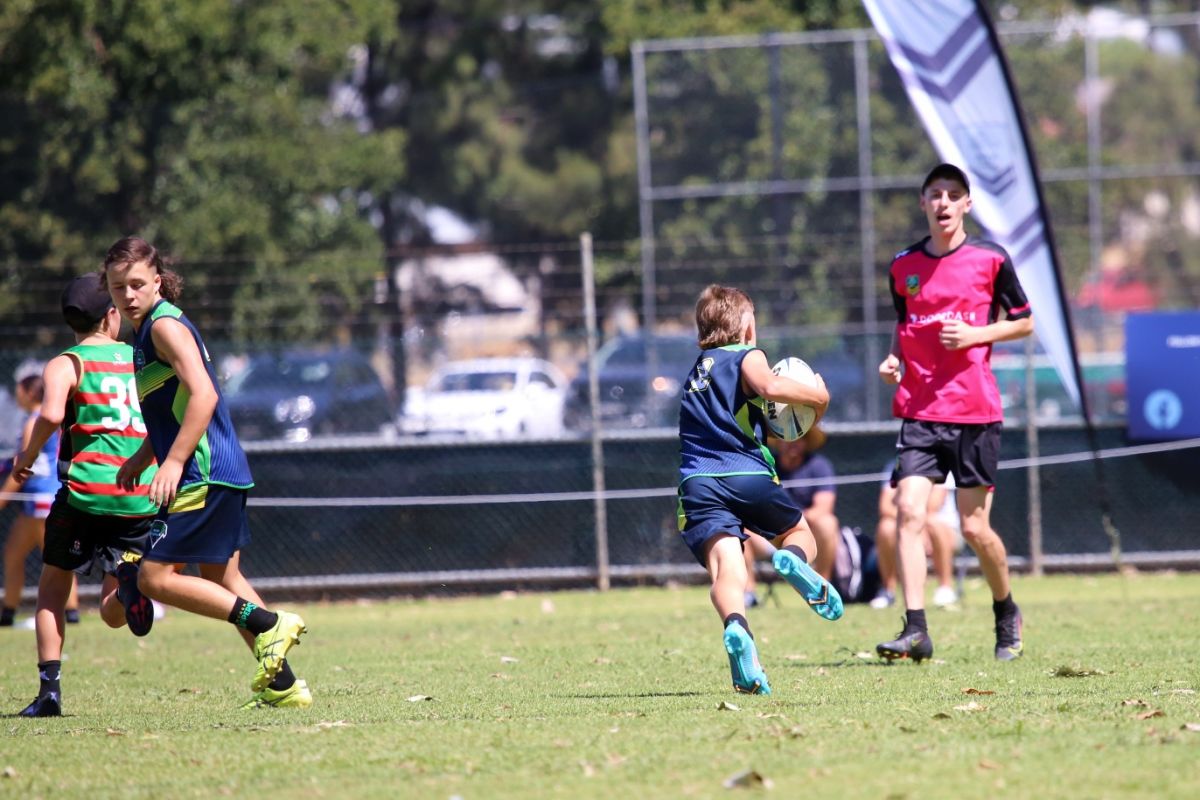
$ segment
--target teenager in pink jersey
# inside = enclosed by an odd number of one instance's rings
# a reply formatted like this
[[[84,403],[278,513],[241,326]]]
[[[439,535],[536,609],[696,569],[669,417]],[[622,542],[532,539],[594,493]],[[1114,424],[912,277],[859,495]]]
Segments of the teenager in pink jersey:
[[[897,461],[891,482],[897,487],[899,576],[907,608],[904,628],[896,639],[877,645],[877,652],[886,659],[909,658],[919,662],[934,653],[924,611],[926,560],[922,536],[930,492],[952,472],[957,486],[957,503],[964,539],[976,553],[992,594],[995,619],[995,659],[1009,661],[1022,655],[1021,614],[1011,595],[1005,546],[990,524],[1003,416],[1000,395],[989,363],[993,343],[1026,337],[1034,330],[1031,310],[1008,253],[996,243],[967,236],[964,219],[971,209],[970,182],[961,168],[945,163],[937,165],[924,180],[920,198],[930,235],[897,254],[891,263],[889,284],[898,319],[891,351],[878,368],[884,383],[898,386],[893,403],[893,415],[903,420],[897,444]]]

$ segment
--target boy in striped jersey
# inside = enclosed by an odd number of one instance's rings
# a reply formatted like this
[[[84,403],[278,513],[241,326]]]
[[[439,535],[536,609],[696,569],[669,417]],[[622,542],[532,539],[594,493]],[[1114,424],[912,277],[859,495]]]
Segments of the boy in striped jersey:
[[[134,380],[132,348],[118,341],[121,321],[96,273],[73,279],[62,295],[63,316],[75,334],[77,344],[48,362],[43,373],[44,397],[25,449],[15,458],[13,475],[22,482],[34,476],[34,465],[47,440],[61,427],[58,467],[61,484],[47,519],[36,615],[38,664],[41,683],[38,697],[19,714],[26,717],[61,716],[60,676],[66,606],[76,572],[87,575],[98,565],[105,573],[101,591],[101,616],[112,628],[127,624],[134,635],[146,636],[153,622],[153,605],[137,588],[138,565],[157,509],[148,496],[150,474],[128,492],[117,485],[118,468],[140,447],[146,433],[135,391],[130,391]]]

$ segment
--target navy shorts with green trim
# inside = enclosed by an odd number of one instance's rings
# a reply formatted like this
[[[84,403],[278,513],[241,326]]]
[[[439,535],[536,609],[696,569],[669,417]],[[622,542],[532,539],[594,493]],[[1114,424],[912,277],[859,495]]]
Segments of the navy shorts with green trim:
[[[746,541],[745,528],[771,539],[790,530],[802,519],[801,509],[775,479],[767,475],[737,475],[720,477],[696,476],[683,481],[678,490],[678,526],[685,543],[701,565],[705,566],[704,547],[708,540],[719,534],[729,534]]]
[[[173,505],[174,511],[161,510],[152,527],[146,559],[159,562],[217,564],[226,562],[238,551],[244,548],[250,541],[249,527],[245,508],[248,494],[247,490],[217,485],[206,485],[206,492],[194,486],[186,487],[187,503],[181,503],[179,496]]]
[[[991,487],[995,485],[998,468],[1002,423],[964,424],[933,422],[904,418],[896,445],[898,453],[891,481],[894,488],[902,478],[913,476],[927,477],[937,485],[945,481],[947,473],[952,473],[958,488]]]

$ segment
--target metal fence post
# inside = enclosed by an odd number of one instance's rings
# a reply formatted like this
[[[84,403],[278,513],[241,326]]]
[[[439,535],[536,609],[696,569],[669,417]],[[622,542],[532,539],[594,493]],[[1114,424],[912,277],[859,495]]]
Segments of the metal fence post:
[[[1036,415],[1037,411],[1036,380],[1034,364],[1034,338],[1030,336],[1025,338],[1025,404],[1026,440],[1028,455],[1030,462],[1026,470],[1028,499],[1029,551],[1030,572],[1033,576],[1042,576],[1043,570],[1042,515],[1040,485],[1040,471],[1037,461],[1039,454],[1039,445]]]
[[[597,577],[597,588],[603,592],[610,587],[607,520],[605,492],[604,460],[601,424],[598,369],[596,361],[597,339],[597,324],[592,237],[590,233],[583,233],[580,238],[582,274],[585,314],[589,402],[591,416],[591,442],[593,495]]]

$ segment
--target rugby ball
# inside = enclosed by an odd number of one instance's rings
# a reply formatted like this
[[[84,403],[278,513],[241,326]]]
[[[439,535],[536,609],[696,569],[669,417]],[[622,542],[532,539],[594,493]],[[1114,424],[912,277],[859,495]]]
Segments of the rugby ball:
[[[767,400],[765,404],[767,423],[773,434],[785,441],[794,441],[804,436],[815,422],[817,414],[816,410],[806,405],[784,403]],[[789,357],[781,360],[771,369],[774,373],[807,385],[816,386],[815,373],[805,361],[796,357]]]

